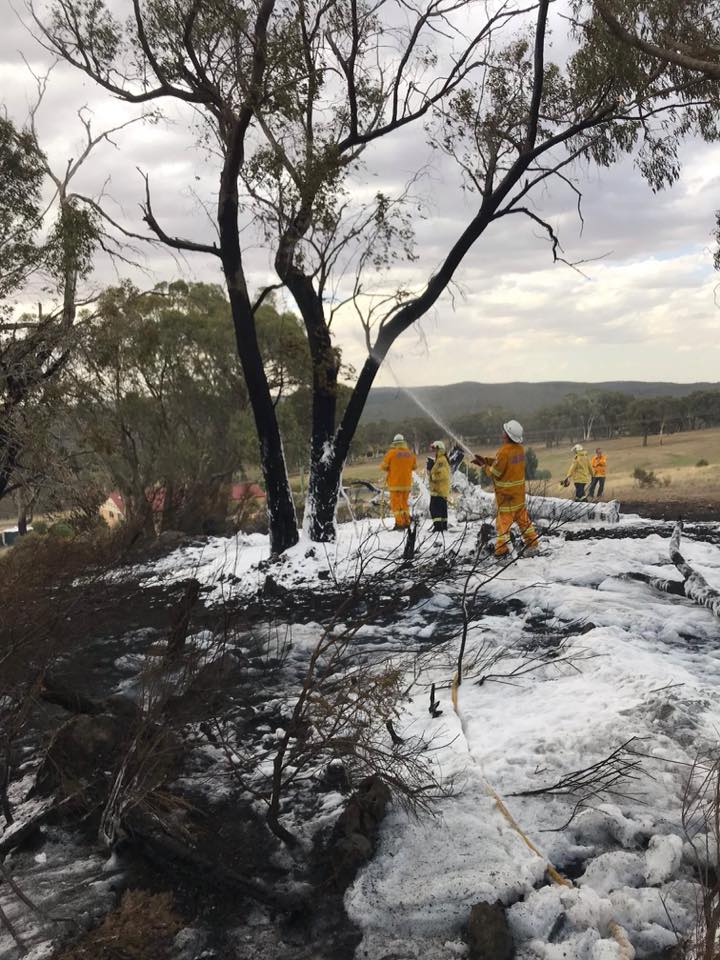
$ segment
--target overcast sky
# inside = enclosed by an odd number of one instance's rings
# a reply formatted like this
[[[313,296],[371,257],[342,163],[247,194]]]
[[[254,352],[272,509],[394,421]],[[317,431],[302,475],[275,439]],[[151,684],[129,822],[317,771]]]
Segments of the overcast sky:
[[[559,230],[568,260],[602,258],[583,265],[583,276],[561,264],[553,265],[549,245],[538,228],[516,216],[493,225],[474,248],[456,277],[455,295],[397,342],[377,383],[415,385],[450,383],[465,380],[500,382],[511,380],[720,380],[720,306],[714,301],[720,279],[713,269],[712,227],[720,204],[720,145],[689,143],[684,146],[682,179],[672,189],[654,196],[629,159],[611,170],[588,169],[579,173],[585,223],[581,236],[572,193],[554,188],[535,197],[536,208]],[[198,198],[212,205],[217,166],[196,149],[187,116],[171,111],[168,123],[136,125],[118,134],[117,148],[105,144],[77,181],[81,192],[98,192],[104,183],[107,209],[131,228],[145,233],[138,212],[143,189],[138,167],[150,174],[156,216],[168,232],[212,241],[212,230]],[[51,160],[60,170],[77,151],[83,135],[75,111],[87,104],[97,131],[128,119],[133,112],[66,67],[55,68],[38,119],[39,136]],[[416,285],[427,279],[467,221],[471,208],[446,163],[439,158],[418,186],[429,205],[429,216],[417,226],[418,261],[398,271],[391,280]],[[0,40],[0,86],[11,118],[22,123],[35,93],[33,80],[21,58],[21,51],[38,71],[46,68],[50,60],[18,23],[8,0],[1,0],[5,29]],[[173,277],[222,282],[218,260],[195,255],[180,262],[159,248],[142,248],[145,273],[99,261],[94,282],[98,288],[128,274],[143,287]],[[368,185],[391,189],[413,174],[418,155],[417,135],[409,134],[369,154]],[[349,311],[338,319],[336,335],[346,361],[358,367],[365,357],[362,335]],[[252,287],[274,280],[267,253],[256,245],[246,253]]]

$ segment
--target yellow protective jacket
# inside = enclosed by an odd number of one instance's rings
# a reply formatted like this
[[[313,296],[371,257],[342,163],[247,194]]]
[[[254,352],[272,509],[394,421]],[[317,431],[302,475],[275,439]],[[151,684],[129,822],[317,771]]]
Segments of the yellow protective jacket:
[[[451,474],[449,462],[445,454],[438,452],[429,474],[429,491],[432,496],[436,496],[448,499],[450,493],[451,481]]]
[[[389,491],[409,491],[412,486],[412,475],[416,465],[416,458],[414,453],[410,451],[406,443],[402,442],[393,445],[386,454],[381,464],[381,468],[386,474],[386,483]]]
[[[592,457],[591,464],[592,472],[593,476],[604,477],[606,476],[606,458],[604,454],[598,455],[597,454]]]
[[[572,463],[566,477],[574,483],[587,483],[590,481],[592,474],[590,463],[587,452],[584,449],[575,453]]]
[[[513,513],[525,506],[525,459],[524,448],[520,443],[506,442],[497,450],[493,463],[482,467],[493,479],[497,509],[498,513]]]

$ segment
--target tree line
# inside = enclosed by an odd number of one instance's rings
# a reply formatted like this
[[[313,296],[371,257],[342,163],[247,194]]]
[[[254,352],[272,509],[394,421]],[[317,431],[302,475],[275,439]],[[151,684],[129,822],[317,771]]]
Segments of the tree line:
[[[638,397],[618,391],[587,391],[581,394],[569,394],[558,403],[541,407],[522,416],[526,439],[530,443],[552,447],[567,443],[598,441],[624,436],[639,436],[645,446],[650,435],[662,436],[673,433],[720,426],[720,390],[696,390],[683,397],[667,396]],[[429,416],[405,420],[382,420],[360,425],[354,445],[354,455],[374,456],[386,446],[391,435],[401,429],[417,449],[424,449],[443,432]],[[497,442],[501,422],[517,415],[515,411],[498,406],[471,413],[446,417],[448,425],[456,435],[472,445],[483,447],[491,446]]]

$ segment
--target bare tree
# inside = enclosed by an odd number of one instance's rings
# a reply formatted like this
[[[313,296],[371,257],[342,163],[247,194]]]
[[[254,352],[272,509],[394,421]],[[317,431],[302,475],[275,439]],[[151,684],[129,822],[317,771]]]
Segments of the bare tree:
[[[134,103],[180,100],[201,113],[220,158],[216,240],[208,241],[171,236],[156,219],[147,177],[143,217],[153,236],[174,249],[206,253],[220,258],[229,293],[238,349],[251,398],[267,490],[272,547],[279,552],[296,542],[297,530],[279,431],[256,334],[254,314],[266,291],[253,303],[248,292],[243,227],[250,226],[248,245],[260,234],[281,282],[292,294],[302,315],[313,360],[313,417],[306,525],[314,540],[331,540],[342,468],[372,384],[392,344],[438,303],[476,242],[500,218],[518,214],[543,229],[556,260],[563,259],[558,236],[532,206],[532,194],[554,179],[581,196],[571,177],[572,166],[585,157],[604,165],[641,143],[643,171],[657,187],[678,176],[674,146],[678,136],[701,122],[699,112],[718,100],[715,87],[627,58],[620,67],[598,49],[594,29],[578,20],[578,49],[563,66],[547,62],[549,0],[529,4],[508,0],[493,11],[482,0],[375,0],[254,0],[241,10],[226,0],[183,0],[170,9],[156,0],[134,0],[127,28],[104,4],[54,0],[47,11],[32,10],[44,44],[114,95]],[[456,237],[417,292],[378,289],[376,275],[398,253],[412,253],[412,226],[406,194],[358,199],[370,145],[397,142],[400,132],[432,126],[432,143],[459,162],[472,208]],[[343,283],[364,324],[368,352],[343,415],[338,417],[337,391],[341,357],[330,330]]]

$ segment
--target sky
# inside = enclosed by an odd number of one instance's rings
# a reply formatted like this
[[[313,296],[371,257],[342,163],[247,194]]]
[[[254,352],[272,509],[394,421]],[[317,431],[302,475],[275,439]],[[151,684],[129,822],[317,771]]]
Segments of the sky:
[[[720,379],[720,276],[714,271],[712,230],[720,203],[720,146],[691,141],[682,146],[682,177],[673,188],[654,195],[629,157],[611,169],[583,168],[575,176],[583,195],[583,228],[575,212],[576,198],[569,189],[552,187],[534,195],[535,209],[558,229],[567,259],[585,261],[580,273],[563,264],[553,264],[548,240],[537,226],[519,216],[492,225],[473,248],[456,276],[451,294],[394,345],[376,384],[415,386],[472,380],[486,382],[562,380],[669,380],[683,382]],[[213,209],[218,163],[197,147],[194,117],[171,106],[158,124],[140,122],[119,132],[113,144],[101,144],[77,177],[78,191],[102,196],[106,210],[131,230],[146,234],[139,210],[144,190],[141,170],[149,175],[156,217],[167,232],[212,242],[214,230],[204,207]],[[394,269],[382,282],[382,290],[399,285],[422,288],[472,214],[472,198],[462,192],[449,160],[424,148],[422,133],[409,131],[367,153],[367,168],[356,185],[357,191],[396,190],[424,163],[430,163],[415,188],[426,215],[416,223],[417,261]],[[76,114],[85,105],[96,132],[137,116],[137,110],[119,102],[65,65],[56,66],[36,121],[40,138],[53,166],[60,171],[81,146],[83,133]],[[5,28],[0,39],[0,84],[7,113],[22,124],[35,97],[35,82],[22,56],[40,73],[52,62],[19,21],[8,0],[0,0]],[[93,291],[127,276],[143,288],[174,277],[222,283],[217,259],[191,253],[184,258],[139,242],[131,255],[139,268],[98,259],[92,282]],[[364,338],[353,311],[348,308],[337,315],[333,331],[346,363],[358,369],[365,357]],[[245,257],[251,287],[257,288],[275,280],[268,251],[247,234]],[[40,290],[28,290],[28,302],[42,295]]]

